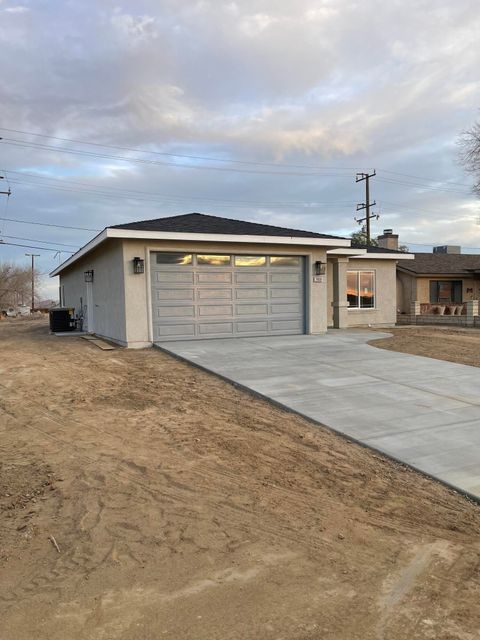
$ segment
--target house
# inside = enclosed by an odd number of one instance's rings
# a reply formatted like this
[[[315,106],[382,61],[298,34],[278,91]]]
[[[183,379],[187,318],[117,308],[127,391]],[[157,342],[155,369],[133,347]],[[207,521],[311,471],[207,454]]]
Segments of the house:
[[[398,307],[400,313],[409,314],[412,303],[417,302],[423,305],[437,305],[460,304],[480,299],[480,255],[468,254],[460,254],[460,247],[435,247],[433,253],[414,253],[414,259],[398,260],[397,273],[397,285]]]
[[[389,249],[351,247],[350,239],[307,231],[291,229],[195,213],[108,227],[52,272],[51,276],[60,276],[60,305],[75,308],[75,313],[83,319],[83,328],[128,347],[146,347],[157,341],[294,334],[323,334],[329,326],[340,328],[355,326],[392,326],[396,320],[396,297],[395,293],[396,261],[405,255]]]

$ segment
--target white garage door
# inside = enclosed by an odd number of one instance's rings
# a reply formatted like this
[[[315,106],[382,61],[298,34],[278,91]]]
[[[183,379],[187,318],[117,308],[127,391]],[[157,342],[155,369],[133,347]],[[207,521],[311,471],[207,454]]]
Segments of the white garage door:
[[[292,334],[305,333],[305,296],[304,259],[300,256],[276,256],[213,254],[196,254],[153,252],[151,256],[151,281],[153,341]]]

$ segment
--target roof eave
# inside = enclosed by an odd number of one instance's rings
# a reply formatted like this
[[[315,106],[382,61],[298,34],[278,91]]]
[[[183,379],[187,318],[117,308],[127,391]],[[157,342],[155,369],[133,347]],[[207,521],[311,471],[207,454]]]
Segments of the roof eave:
[[[270,236],[222,234],[191,233],[135,230],[112,228],[107,227],[99,234],[72,256],[50,273],[50,277],[56,276],[109,238],[126,239],[161,240],[193,241],[202,242],[269,244],[330,247],[334,248],[343,247],[350,247],[350,239],[290,236]]]
[[[369,253],[368,251],[363,255],[359,255],[358,258],[373,259],[390,259],[398,261],[399,260],[412,260],[415,258],[414,254],[406,254],[402,252],[397,253],[385,252],[386,253],[379,252],[373,252]]]
[[[108,237],[128,239],[165,240],[175,240],[209,242],[241,243],[276,244],[288,244],[337,247],[350,247],[350,240],[342,238],[330,238],[299,236],[280,236],[236,234],[197,233],[193,232],[173,232],[119,229],[107,228]]]
[[[52,277],[59,275],[63,270],[73,264],[82,257],[91,251],[107,239],[108,235],[108,229],[104,229],[91,240],[65,261],[59,265],[56,269],[49,273],[49,276]]]

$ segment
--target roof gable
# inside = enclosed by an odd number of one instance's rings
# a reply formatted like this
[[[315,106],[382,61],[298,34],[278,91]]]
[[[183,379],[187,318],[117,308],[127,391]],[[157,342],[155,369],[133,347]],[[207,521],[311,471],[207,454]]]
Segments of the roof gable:
[[[108,228],[138,231],[151,231],[185,233],[193,233],[260,236],[295,237],[339,239],[341,237],[313,232],[239,220],[197,213],[180,215],[116,225]]]

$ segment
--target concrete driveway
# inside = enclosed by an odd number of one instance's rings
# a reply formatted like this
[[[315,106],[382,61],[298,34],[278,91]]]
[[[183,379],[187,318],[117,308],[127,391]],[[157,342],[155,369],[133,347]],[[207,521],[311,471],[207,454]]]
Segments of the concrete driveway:
[[[388,333],[349,330],[329,332],[326,336],[295,336],[184,341],[162,344],[163,349],[229,379],[352,438],[386,453],[450,484],[462,491],[480,497],[480,368],[383,350],[366,344],[369,340],[388,336]]]

